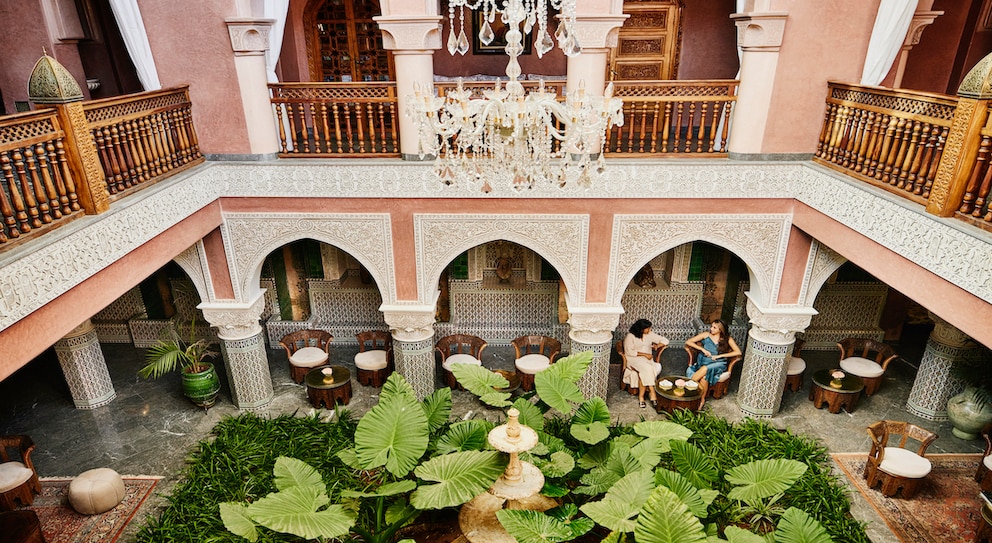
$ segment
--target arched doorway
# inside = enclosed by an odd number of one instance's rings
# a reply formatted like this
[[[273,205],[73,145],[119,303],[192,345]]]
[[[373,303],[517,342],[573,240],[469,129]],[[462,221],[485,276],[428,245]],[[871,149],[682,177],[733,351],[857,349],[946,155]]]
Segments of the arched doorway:
[[[325,82],[394,81],[393,56],[383,47],[382,34],[373,18],[381,14],[378,0],[310,0],[304,12],[304,25],[311,80]]]

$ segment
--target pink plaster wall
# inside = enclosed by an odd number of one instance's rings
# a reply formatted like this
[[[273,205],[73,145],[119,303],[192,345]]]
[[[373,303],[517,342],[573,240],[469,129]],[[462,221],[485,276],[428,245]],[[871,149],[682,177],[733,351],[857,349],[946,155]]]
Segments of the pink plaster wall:
[[[232,48],[225,19],[237,16],[234,3],[226,0],[206,0],[178,3],[149,0],[139,0],[139,7],[146,22],[146,28],[162,87],[188,84],[192,105],[192,112],[201,150],[207,154],[242,154],[251,153]]]
[[[777,67],[762,149],[762,153],[811,153],[815,151],[821,127],[827,89],[827,81],[832,80],[857,83],[860,78],[879,0],[818,0],[814,2],[799,0],[783,0],[774,3],[773,9],[789,12]]]
[[[736,27],[730,16],[735,10],[735,0],[694,0],[685,4],[682,11],[683,27],[681,53],[677,78],[685,80],[698,79],[735,79],[739,66],[736,47]]]

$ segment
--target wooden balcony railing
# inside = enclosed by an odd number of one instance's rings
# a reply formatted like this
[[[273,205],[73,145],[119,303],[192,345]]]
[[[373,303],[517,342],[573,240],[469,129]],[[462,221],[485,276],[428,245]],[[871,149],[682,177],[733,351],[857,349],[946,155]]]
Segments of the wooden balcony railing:
[[[202,157],[192,121],[188,87],[184,86],[87,102],[83,104],[86,117],[103,169],[108,190],[112,200],[127,189],[201,161]]]
[[[715,80],[711,81],[644,81],[615,83],[615,95],[623,99],[624,125],[613,127],[607,139],[605,152],[607,156],[669,156],[690,154],[697,156],[725,157],[730,121],[736,98],[737,80]]]
[[[43,227],[55,223],[63,222],[82,213],[76,191],[74,179],[67,164],[64,141],[65,135],[55,109],[44,109],[0,118],[0,200],[0,211],[3,223],[0,227],[0,243],[6,243],[15,238],[42,231]]]
[[[992,223],[992,206],[990,200],[990,188],[992,188],[992,168],[989,163],[992,159],[992,106],[984,112],[987,118],[985,125],[980,132],[980,141],[977,155],[970,169],[971,173],[966,183],[961,204],[956,213],[957,217],[987,229]]]
[[[269,84],[271,99],[275,112],[279,133],[281,157],[399,157],[397,102],[395,82],[363,83],[295,83]]]

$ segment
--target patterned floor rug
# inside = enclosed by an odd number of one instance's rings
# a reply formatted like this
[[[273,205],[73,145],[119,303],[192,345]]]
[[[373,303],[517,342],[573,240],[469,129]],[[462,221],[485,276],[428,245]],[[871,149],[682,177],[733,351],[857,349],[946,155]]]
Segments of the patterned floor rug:
[[[860,453],[831,454],[852,483],[886,522],[890,529],[905,543],[943,543],[972,542],[980,516],[981,502],[978,483],[972,479],[982,455],[972,454],[941,454],[927,455],[933,464],[933,468],[916,496],[910,499],[884,497],[877,486],[873,489],[868,489],[863,474],[868,455]]]
[[[34,498],[32,505],[26,508],[35,511],[39,518],[46,543],[111,543],[117,540],[127,525],[134,517],[136,512],[150,495],[161,477],[143,477],[124,477],[125,497],[121,504],[102,514],[89,516],[77,513],[68,502],[68,488],[71,478],[47,478],[41,480],[42,493]]]

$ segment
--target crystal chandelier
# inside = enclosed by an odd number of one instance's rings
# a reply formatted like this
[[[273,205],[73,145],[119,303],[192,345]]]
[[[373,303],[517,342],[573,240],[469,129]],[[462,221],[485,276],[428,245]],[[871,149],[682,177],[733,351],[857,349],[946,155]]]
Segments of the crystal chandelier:
[[[439,98],[431,87],[424,89],[415,84],[415,94],[407,98],[409,112],[419,131],[421,156],[434,155],[436,175],[449,186],[481,183],[484,193],[492,190],[491,182],[506,182],[515,189],[531,188],[542,181],[563,186],[572,181],[587,188],[604,167],[603,154],[606,132],[611,126],[623,124],[622,101],[612,96],[612,83],[606,87],[603,97],[587,96],[583,85],[567,94],[563,103],[555,93],[546,91],[543,80],[536,91],[526,93],[518,80],[521,70],[517,59],[523,51],[523,36],[536,28],[536,48],[539,58],[555,46],[547,29],[548,6],[561,12],[556,34],[559,46],[566,55],[573,56],[582,51],[574,34],[575,0],[501,0],[502,6],[497,5],[498,0],[448,0],[451,29],[447,43],[449,52],[465,54],[469,47],[464,28],[464,10],[482,11],[483,24],[479,32],[479,40],[487,46],[496,37],[490,25],[498,15],[507,28],[505,50],[509,58],[505,88],[498,79],[492,90],[485,90],[479,98],[459,80],[456,89]],[[456,33],[455,8],[461,12]]]

